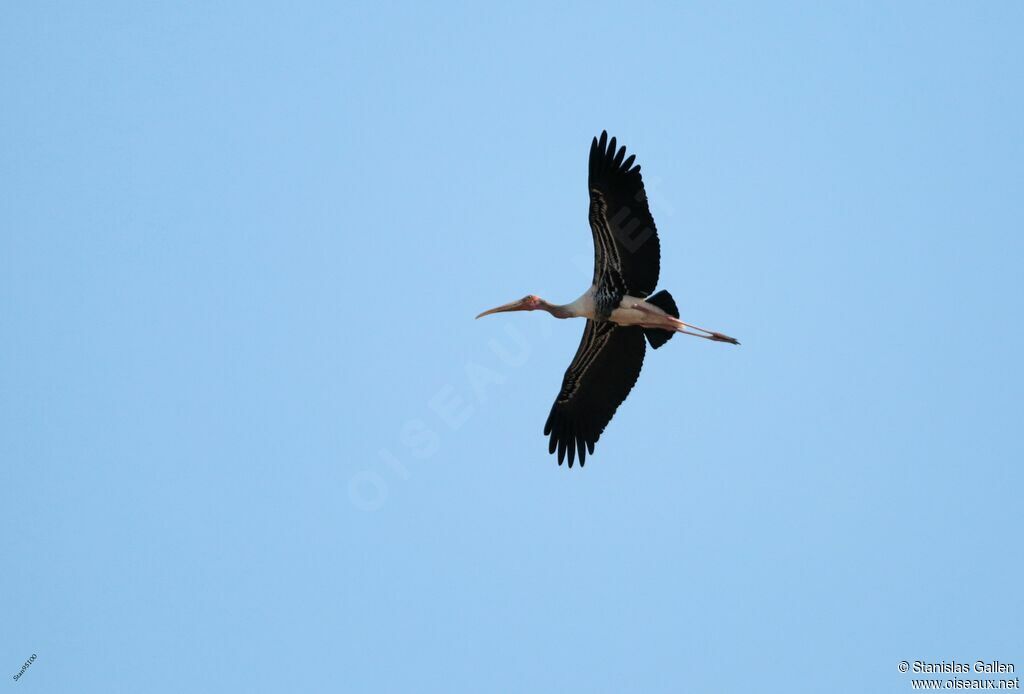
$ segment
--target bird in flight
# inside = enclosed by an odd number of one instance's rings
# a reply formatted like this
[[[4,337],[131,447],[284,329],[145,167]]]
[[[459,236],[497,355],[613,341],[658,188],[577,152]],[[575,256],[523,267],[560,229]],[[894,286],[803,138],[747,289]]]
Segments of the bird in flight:
[[[659,278],[660,244],[635,156],[626,157],[626,147],[616,148],[616,140],[603,131],[599,139],[595,137],[590,147],[588,184],[590,200],[589,218],[594,244],[594,272],[591,286],[577,300],[565,305],[552,304],[533,294],[480,313],[476,318],[500,312],[543,310],[560,319],[578,317],[587,318],[580,345],[563,378],[563,382],[543,429],[549,440],[549,453],[557,452],[559,466],[567,456],[571,468],[577,454],[581,466],[639,376],[645,354],[645,339],[656,350],[678,332],[714,341],[739,345],[737,339],[681,321],[673,297],[665,290],[654,293]]]

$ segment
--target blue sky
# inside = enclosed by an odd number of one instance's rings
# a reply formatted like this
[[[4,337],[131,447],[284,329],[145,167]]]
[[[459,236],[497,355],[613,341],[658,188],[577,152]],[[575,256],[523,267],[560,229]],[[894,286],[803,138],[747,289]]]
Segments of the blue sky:
[[[1001,660],[1024,668],[1021,530],[1022,261],[1024,221],[1023,9],[1016,3],[677,3],[524,5],[279,3],[23,3],[0,12],[0,459],[0,676],[13,677],[33,652],[38,657],[14,687],[23,692],[679,692],[908,692],[898,661]],[[582,470],[555,466],[540,430],[583,327],[535,313],[472,319],[479,310],[531,293],[566,303],[589,284],[591,250],[585,181],[589,140],[608,128],[641,162],[662,244],[661,279],[688,320],[739,337],[742,348],[680,338],[648,357],[640,381]]]

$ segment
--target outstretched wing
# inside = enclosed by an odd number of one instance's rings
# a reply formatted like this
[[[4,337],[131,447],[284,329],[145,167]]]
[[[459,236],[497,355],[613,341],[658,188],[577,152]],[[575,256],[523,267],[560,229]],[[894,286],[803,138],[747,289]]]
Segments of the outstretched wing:
[[[588,320],[579,348],[564,377],[562,386],[545,425],[544,434],[550,436],[549,452],[558,451],[558,464],[562,464],[567,450],[570,468],[578,451],[581,467],[587,452],[593,453],[594,445],[620,405],[628,395],[640,374],[645,353],[645,344],[642,329],[635,327],[623,327],[607,321],[599,322]]]
[[[613,284],[615,289],[634,296],[645,297],[655,290],[659,276],[660,262],[660,244],[645,192],[639,165],[633,166],[635,155],[625,158],[626,150],[624,146],[616,151],[616,138],[607,139],[607,132],[602,132],[600,139],[593,138],[589,161],[590,223],[594,237],[595,255],[594,285]]]

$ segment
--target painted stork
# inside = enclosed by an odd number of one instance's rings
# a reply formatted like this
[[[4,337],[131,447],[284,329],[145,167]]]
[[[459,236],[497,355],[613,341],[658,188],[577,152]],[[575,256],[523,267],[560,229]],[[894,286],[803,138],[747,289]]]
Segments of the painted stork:
[[[581,467],[619,406],[629,394],[640,373],[645,354],[645,338],[655,350],[667,342],[675,332],[738,345],[737,339],[681,321],[673,297],[665,290],[654,293],[659,277],[660,245],[635,156],[626,157],[626,147],[616,148],[616,141],[604,132],[590,144],[588,188],[590,197],[589,219],[594,241],[594,272],[591,286],[577,300],[565,305],[554,305],[533,294],[480,313],[477,318],[499,312],[544,310],[557,318],[583,317],[587,319],[581,343],[563,378],[562,385],[545,424],[544,434],[549,437],[549,453],[557,452],[560,466],[567,455],[570,468],[577,453]]]

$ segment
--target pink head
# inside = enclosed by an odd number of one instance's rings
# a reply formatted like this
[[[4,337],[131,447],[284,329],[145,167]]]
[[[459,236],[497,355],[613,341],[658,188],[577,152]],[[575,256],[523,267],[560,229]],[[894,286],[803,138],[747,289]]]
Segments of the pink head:
[[[531,294],[526,296],[521,299],[490,309],[479,314],[476,318],[482,317],[486,315],[502,312],[521,311],[531,311],[540,309],[547,310],[550,305],[540,297]]]

